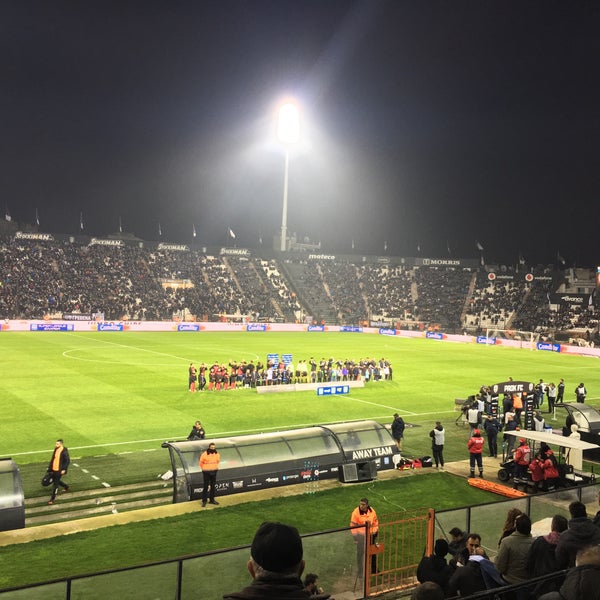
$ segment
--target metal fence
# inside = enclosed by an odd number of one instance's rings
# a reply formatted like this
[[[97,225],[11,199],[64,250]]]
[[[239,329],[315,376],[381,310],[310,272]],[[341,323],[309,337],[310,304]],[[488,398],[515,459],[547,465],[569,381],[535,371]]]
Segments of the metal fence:
[[[372,543],[357,547],[348,527],[302,536],[306,563],[305,571],[318,573],[320,585],[335,597],[360,599],[396,590],[400,596],[416,585],[416,568],[421,558],[432,551],[434,538],[448,537],[448,531],[454,527],[480,534],[487,553],[492,559],[497,551],[498,542],[508,510],[516,507],[529,514],[533,522],[548,528],[532,532],[536,535],[546,534],[550,529],[549,521],[556,513],[568,517],[568,505],[577,499],[587,505],[595,505],[600,485],[592,484],[558,490],[554,492],[439,512],[427,509],[382,515],[378,538]],[[238,590],[250,584],[246,565],[250,556],[249,545],[237,548],[208,553],[136,567],[109,571],[24,587],[0,590],[1,600],[96,600],[117,596],[142,600],[220,600],[224,594]],[[509,598],[515,586],[477,594],[477,599]]]

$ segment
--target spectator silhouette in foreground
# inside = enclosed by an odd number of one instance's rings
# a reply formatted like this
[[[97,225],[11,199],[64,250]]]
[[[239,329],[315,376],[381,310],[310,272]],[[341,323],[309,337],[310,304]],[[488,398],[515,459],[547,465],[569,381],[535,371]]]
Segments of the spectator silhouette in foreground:
[[[429,581],[421,584],[414,588],[411,593],[410,600],[444,600],[445,596],[444,592],[440,586],[434,582]]]
[[[576,559],[576,566],[568,572],[563,583],[558,592],[556,591],[549,592],[538,597],[538,600],[600,600],[600,546],[594,545],[582,549],[577,552]]]
[[[445,557],[449,552],[449,547],[448,542],[442,538],[435,541],[434,552],[431,556],[426,556],[421,559],[416,572],[417,578],[420,583],[431,582],[437,583],[444,591],[447,591],[449,580],[452,575],[454,570],[447,562]]]
[[[304,567],[302,540],[296,528],[285,524],[274,522],[264,522],[256,532],[251,547],[251,557],[247,564],[248,570],[253,579],[251,584],[239,591],[223,596],[224,600],[256,600],[265,598],[290,599],[297,600],[301,599],[324,600],[330,598],[330,594],[313,594],[305,589],[301,577]]]
[[[570,568],[575,566],[576,555],[579,550],[588,546],[600,544],[600,528],[594,525],[587,515],[586,506],[582,503],[578,501],[573,501],[568,507],[571,518],[568,525],[568,529],[561,534],[557,544],[555,553],[558,569]]]

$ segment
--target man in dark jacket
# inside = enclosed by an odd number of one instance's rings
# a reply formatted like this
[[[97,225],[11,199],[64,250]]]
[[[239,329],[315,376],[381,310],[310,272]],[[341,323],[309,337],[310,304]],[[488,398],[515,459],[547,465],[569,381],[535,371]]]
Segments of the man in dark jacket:
[[[592,521],[588,518],[585,505],[578,501],[574,501],[568,507],[571,518],[568,530],[562,533],[558,542],[555,553],[558,568],[563,569],[575,566],[575,559],[578,551],[588,546],[600,544],[600,528],[595,526]]]
[[[257,531],[254,537],[251,548],[251,558],[248,562],[248,570],[253,579],[252,583],[238,592],[231,593],[224,596],[224,600],[249,600],[280,599],[303,600],[301,599],[324,600],[330,598],[330,594],[323,594],[311,595],[309,591],[305,590],[301,578],[305,565],[301,538],[296,528],[281,523],[269,522],[264,522]]]
[[[53,490],[51,498],[48,502],[48,504],[53,505],[58,493],[59,486],[63,488],[66,493],[70,487],[61,480],[61,477],[66,474],[70,463],[70,459],[68,450],[64,445],[62,439],[58,439],[55,444],[55,448],[47,470],[52,476],[53,484]]]
[[[553,573],[559,570],[556,562],[555,551],[562,532],[566,531],[568,527],[568,521],[564,516],[557,514],[552,519],[550,533],[546,535],[537,537],[533,542],[530,548],[526,562],[526,569],[530,578],[534,578]],[[562,581],[558,579],[553,579],[549,581],[539,583],[532,592],[534,597],[538,597],[544,593],[558,589]]]
[[[484,429],[487,435],[488,440],[489,456],[492,457],[497,457],[498,449],[497,440],[498,434],[501,430],[502,426],[496,416],[492,415],[488,415],[486,420],[484,423]]]
[[[391,430],[392,436],[396,442],[399,451],[402,451],[403,436],[405,428],[405,423],[402,417],[397,413],[394,414],[394,419],[391,425]]]
[[[487,589],[486,579],[489,583],[489,587],[497,587],[506,584],[492,562],[485,557],[484,549],[478,544],[473,550],[468,560],[464,566],[458,567],[450,579],[448,590],[448,596],[468,596]]]
[[[559,592],[553,591],[538,597],[541,600],[600,600],[600,546],[595,545],[586,547],[578,552],[576,558],[576,566],[567,573],[565,580],[560,588]]]
[[[418,565],[416,573],[419,583],[430,582],[436,582],[447,593],[449,581],[453,573],[453,569],[446,561],[446,556],[449,552],[448,542],[444,539],[439,539],[435,541],[434,552],[431,556],[423,557]]]

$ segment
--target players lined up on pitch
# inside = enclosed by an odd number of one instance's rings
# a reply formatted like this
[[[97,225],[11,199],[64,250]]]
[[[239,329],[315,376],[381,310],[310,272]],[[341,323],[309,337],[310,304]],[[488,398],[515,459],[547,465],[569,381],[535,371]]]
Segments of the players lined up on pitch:
[[[369,381],[392,380],[393,370],[389,359],[362,358],[357,361],[350,359],[321,358],[318,362],[312,356],[309,360],[300,360],[296,366],[292,363],[276,362],[269,360],[265,363],[261,361],[229,361],[228,365],[216,362],[209,365],[203,362],[197,368],[192,361],[188,368],[188,388],[190,392],[199,392],[204,390],[215,391],[234,389],[238,387],[253,387],[265,385],[281,385],[299,383],[317,383],[364,380]]]

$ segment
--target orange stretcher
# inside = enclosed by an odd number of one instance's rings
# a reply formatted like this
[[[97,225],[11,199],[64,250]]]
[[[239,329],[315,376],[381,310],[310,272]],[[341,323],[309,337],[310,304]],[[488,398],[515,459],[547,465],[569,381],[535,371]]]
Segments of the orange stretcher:
[[[526,497],[526,493],[510,487],[483,479],[475,478],[468,478],[469,485],[494,493],[513,498]]]

